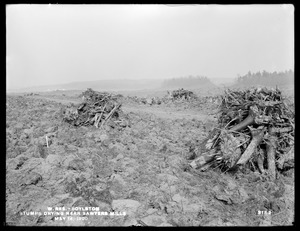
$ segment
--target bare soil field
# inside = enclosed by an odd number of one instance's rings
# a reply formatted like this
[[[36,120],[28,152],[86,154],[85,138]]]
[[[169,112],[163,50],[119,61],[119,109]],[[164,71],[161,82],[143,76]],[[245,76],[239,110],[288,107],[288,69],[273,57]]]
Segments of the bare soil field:
[[[275,181],[257,172],[222,172],[218,169],[210,169],[204,172],[193,170],[187,167],[186,157],[192,145],[196,145],[208,136],[217,122],[218,101],[203,94],[198,102],[181,101],[149,105],[136,102],[129,97],[121,97],[121,109],[129,120],[128,126],[116,126],[112,123],[108,123],[100,129],[93,126],[87,127],[83,126],[75,127],[63,121],[63,109],[68,105],[81,103],[80,92],[51,92],[34,95],[27,94],[7,95],[6,110],[6,224],[14,226],[283,226],[292,225],[294,221],[294,168],[279,175]],[[98,208],[102,214],[96,213],[90,208]]]

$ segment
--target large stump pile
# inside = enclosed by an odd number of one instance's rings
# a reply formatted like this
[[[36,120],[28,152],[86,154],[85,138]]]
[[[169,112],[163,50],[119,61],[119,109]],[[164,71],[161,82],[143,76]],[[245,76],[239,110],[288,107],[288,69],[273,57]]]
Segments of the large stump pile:
[[[218,121],[218,127],[214,129],[211,133],[194,152],[193,160],[190,164],[193,168],[200,169],[203,171],[211,167],[219,167],[224,171],[240,168],[247,168],[262,173],[266,173],[275,178],[277,171],[283,171],[294,167],[294,112],[286,104],[279,89],[255,88],[243,91],[239,91],[227,90],[222,97],[222,102],[220,108],[220,115]]]
[[[113,118],[115,123],[119,123],[123,124],[127,122],[120,119],[120,114],[122,114],[121,107],[121,103],[118,102],[118,95],[113,95],[109,93],[103,92],[96,92],[89,88],[84,92],[82,94],[83,103],[82,103],[77,106],[70,106],[64,111],[63,120],[75,126],[90,126],[95,125],[93,126],[101,128],[109,119]]]
[[[168,91],[168,93],[169,97],[173,100],[182,99],[189,99],[196,98],[196,96],[192,91],[186,90],[182,88],[181,89],[175,90],[174,90],[171,92]]]

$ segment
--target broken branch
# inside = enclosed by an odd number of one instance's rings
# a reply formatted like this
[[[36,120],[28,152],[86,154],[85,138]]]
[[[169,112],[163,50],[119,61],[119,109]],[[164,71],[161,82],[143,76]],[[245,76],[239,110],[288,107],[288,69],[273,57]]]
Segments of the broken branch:
[[[239,131],[254,123],[255,119],[255,114],[254,112],[250,107],[249,112],[249,113],[247,117],[241,122],[230,129],[230,131]]]
[[[98,125],[101,119],[106,107],[107,104],[107,102],[104,106],[102,111],[96,124],[95,125],[98,129]]]
[[[102,127],[105,123],[108,119],[109,121],[109,119],[113,114],[121,105],[122,104],[119,104],[115,105],[115,106],[107,116],[102,123],[100,127],[101,129]]]
[[[46,140],[47,148],[49,148],[48,139],[47,135],[46,137]]]
[[[272,133],[284,133],[289,132],[293,130],[293,127],[288,127],[280,128],[272,127],[270,131]]]

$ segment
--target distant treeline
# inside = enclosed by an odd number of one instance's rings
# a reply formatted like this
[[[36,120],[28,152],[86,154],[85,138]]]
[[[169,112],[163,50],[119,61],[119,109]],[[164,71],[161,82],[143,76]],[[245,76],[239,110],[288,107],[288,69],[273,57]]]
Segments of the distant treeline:
[[[174,87],[189,88],[193,88],[199,86],[197,87],[207,84],[212,84],[212,83],[207,77],[203,76],[188,76],[186,77],[181,77],[164,80],[163,84],[162,82],[162,87],[170,88]]]
[[[277,72],[270,72],[264,71],[260,72],[252,73],[249,71],[246,75],[242,76],[238,76],[237,81],[236,80],[237,85],[245,85],[250,86],[254,85],[273,86],[282,86],[286,85],[293,84],[294,80],[294,73],[291,69],[287,71]]]

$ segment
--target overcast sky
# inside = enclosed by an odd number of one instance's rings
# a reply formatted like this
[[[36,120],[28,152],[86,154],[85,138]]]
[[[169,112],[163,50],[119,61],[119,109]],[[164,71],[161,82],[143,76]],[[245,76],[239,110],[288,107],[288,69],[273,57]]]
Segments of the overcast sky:
[[[249,71],[280,71],[294,68],[294,7],[290,5],[187,5],[34,5],[7,5],[6,9],[7,87],[9,89],[40,85],[57,84],[78,81],[105,79],[161,79],[191,75],[202,75],[212,78],[234,78],[239,74],[243,75]]]

